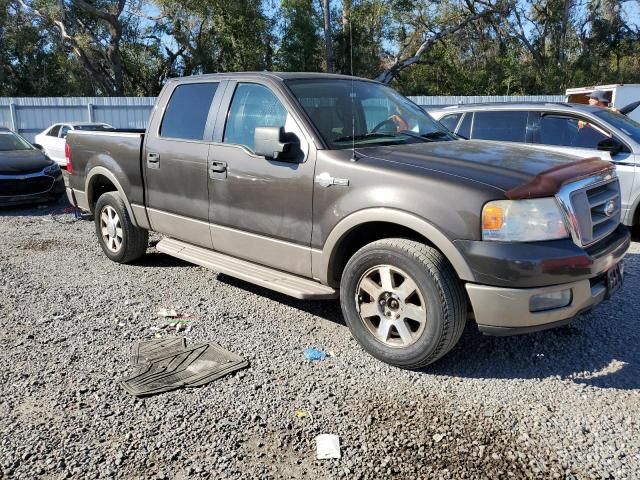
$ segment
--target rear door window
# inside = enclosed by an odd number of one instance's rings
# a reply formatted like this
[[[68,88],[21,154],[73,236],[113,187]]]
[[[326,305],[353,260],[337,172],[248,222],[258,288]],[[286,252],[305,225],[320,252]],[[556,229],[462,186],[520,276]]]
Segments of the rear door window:
[[[275,95],[267,88],[259,84],[239,83],[236,89],[229,110],[223,138],[223,143],[242,145],[255,152],[254,134],[257,127],[284,127],[287,120],[287,111]]]
[[[574,117],[552,114],[542,115],[540,119],[538,139],[536,143],[547,145],[554,145],[581,148],[596,149],[599,142],[610,137],[598,127],[585,120]]]
[[[525,142],[528,113],[527,111],[492,111],[488,112],[475,112],[471,138],[476,139],[517,142]]]
[[[47,136],[58,137],[58,135],[60,131],[61,126],[59,125],[55,125],[48,131]]]
[[[205,128],[211,103],[219,83],[194,83],[180,85],[175,88],[167,105],[160,129],[160,136],[173,138],[193,140],[203,140]]]
[[[452,114],[444,116],[440,121],[447,129],[453,132],[455,132],[455,130],[462,115],[462,113],[454,113],[456,114]]]
[[[60,134],[60,138],[65,138],[71,129],[68,125],[66,125],[62,127]]]

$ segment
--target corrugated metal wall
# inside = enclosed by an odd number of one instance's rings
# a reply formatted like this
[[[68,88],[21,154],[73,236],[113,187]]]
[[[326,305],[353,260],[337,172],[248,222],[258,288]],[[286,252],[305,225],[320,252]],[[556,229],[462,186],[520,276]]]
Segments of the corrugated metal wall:
[[[35,97],[33,98],[0,98],[0,125],[16,130],[31,141],[36,134],[55,123],[81,121],[104,122],[119,128],[145,128],[156,97]]]
[[[145,128],[155,101],[154,97],[40,97],[36,98],[0,98],[0,125],[17,131],[32,141],[35,135],[52,124],[61,122],[84,121],[105,122],[117,128]],[[544,96],[413,96],[409,98],[419,105],[434,107],[469,103],[518,102],[526,101],[557,102],[565,101],[563,95],[546,95]]]

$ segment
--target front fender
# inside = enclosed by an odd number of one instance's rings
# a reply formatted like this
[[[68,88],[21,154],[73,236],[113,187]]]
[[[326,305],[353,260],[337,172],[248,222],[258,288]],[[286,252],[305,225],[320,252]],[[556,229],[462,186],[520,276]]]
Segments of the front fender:
[[[389,208],[380,207],[361,210],[351,214],[336,224],[329,234],[322,249],[312,251],[312,266],[313,276],[322,282],[328,284],[332,284],[333,273],[332,269],[341,243],[349,232],[355,228],[367,223],[378,222],[392,223],[409,228],[424,237],[443,253],[455,270],[460,279],[466,281],[474,281],[472,271],[462,255],[449,238],[442,233],[438,228],[421,218],[405,211]]]

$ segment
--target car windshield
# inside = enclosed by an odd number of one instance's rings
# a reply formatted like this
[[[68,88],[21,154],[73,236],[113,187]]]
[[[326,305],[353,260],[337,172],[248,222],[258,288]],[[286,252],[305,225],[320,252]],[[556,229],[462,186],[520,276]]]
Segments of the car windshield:
[[[13,132],[7,131],[0,131],[0,151],[31,150],[35,148],[26,140]]]
[[[611,110],[602,108],[604,109],[598,109],[598,112],[593,112],[596,116],[623,132],[636,142],[640,144],[640,124],[626,116]]]
[[[343,79],[299,79],[285,81],[323,138],[331,149],[347,149],[354,145],[358,147],[455,140],[454,136],[419,107],[389,87],[373,82]]]
[[[97,124],[93,125],[75,125],[74,128],[76,130],[97,131],[103,131],[114,130],[114,127],[111,126],[106,124]]]

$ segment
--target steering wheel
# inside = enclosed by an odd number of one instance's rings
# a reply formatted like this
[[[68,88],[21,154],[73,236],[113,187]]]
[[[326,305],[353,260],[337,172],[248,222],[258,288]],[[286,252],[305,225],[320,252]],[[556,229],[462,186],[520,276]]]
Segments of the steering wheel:
[[[399,132],[403,130],[408,130],[409,128],[408,123],[399,115],[395,114],[390,116],[386,119],[379,123],[372,129],[370,133],[377,133],[381,130],[386,126],[392,127],[391,132]]]

